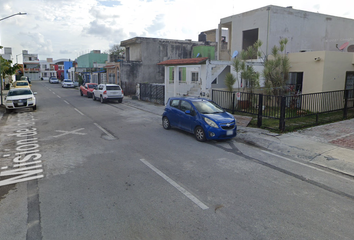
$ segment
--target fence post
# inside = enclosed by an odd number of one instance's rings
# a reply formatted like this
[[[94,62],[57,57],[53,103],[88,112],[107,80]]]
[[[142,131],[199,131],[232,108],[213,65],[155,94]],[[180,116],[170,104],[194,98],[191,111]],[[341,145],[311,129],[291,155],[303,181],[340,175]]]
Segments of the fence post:
[[[235,108],[235,94],[233,91],[232,95],[233,93],[232,100],[232,114],[234,114],[235,110],[234,112]]]
[[[259,94],[258,97],[259,95],[258,106],[258,117],[257,126],[259,129],[262,125],[262,119],[263,103],[263,94]]]
[[[343,118],[346,119],[347,119],[348,107],[348,96],[349,90],[344,90],[344,98],[345,100],[344,105]]]
[[[281,98],[280,115],[279,126],[279,130],[283,132],[285,131],[285,113],[286,101],[286,97],[282,96],[279,98]]]

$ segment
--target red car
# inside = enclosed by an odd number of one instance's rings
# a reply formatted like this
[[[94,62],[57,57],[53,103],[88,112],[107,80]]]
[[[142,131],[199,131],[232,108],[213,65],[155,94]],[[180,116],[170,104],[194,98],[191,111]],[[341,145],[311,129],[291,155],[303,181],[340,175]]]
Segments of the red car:
[[[92,93],[94,89],[96,89],[98,84],[96,83],[85,83],[85,84],[80,86],[80,95],[82,96],[86,95],[88,98],[92,97],[93,93]]]

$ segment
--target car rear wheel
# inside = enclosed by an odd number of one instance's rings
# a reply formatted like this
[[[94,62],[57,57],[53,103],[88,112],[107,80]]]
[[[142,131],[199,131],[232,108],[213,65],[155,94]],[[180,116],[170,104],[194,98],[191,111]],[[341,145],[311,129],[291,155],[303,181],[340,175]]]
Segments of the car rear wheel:
[[[87,98],[90,98],[91,95],[90,92],[87,91]]]
[[[124,99],[118,99],[118,103],[122,103],[122,100]]]
[[[167,117],[163,117],[162,122],[163,128],[166,129],[170,129],[171,128],[169,120]]]
[[[81,90],[80,91],[80,95],[83,96],[83,94]]]
[[[202,127],[198,126],[195,129],[194,133],[197,140],[201,142],[207,141],[206,140],[205,133]]]
[[[104,103],[104,100],[102,96],[100,96],[100,99],[101,103]]]
[[[92,96],[93,101],[97,100],[96,99],[94,93]]]

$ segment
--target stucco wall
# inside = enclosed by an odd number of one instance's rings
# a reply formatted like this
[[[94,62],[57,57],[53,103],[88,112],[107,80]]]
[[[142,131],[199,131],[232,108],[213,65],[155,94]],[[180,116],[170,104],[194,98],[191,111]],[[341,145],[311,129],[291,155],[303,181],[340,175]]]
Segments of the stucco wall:
[[[175,59],[192,58],[192,51],[194,46],[204,45],[205,43],[199,42],[153,38],[134,38],[121,42],[121,46],[125,47],[129,47],[130,57],[129,55],[130,62],[126,61],[122,63],[121,77],[122,83],[125,82],[127,87],[133,87],[134,89],[127,90],[134,93],[136,84],[139,83],[164,83],[164,66],[157,65],[157,63],[170,59]],[[132,56],[138,56],[138,49],[140,52],[141,60],[134,62]]]
[[[264,53],[270,53],[271,49],[274,45],[278,45],[280,39],[286,37],[289,41],[286,48],[286,52],[300,52],[301,50],[322,51],[337,51],[336,44],[340,46],[348,40],[350,44],[354,44],[354,38],[352,33],[354,32],[354,20],[322,14],[303,11],[290,8],[285,8],[274,6],[268,6],[262,8],[225,18],[220,20],[220,27],[232,26],[231,31],[231,48],[230,53],[242,50],[242,41],[243,31],[258,28],[258,39],[263,42],[261,49]]]
[[[345,89],[345,79],[347,71],[354,71],[353,60],[353,53],[349,53],[337,51],[318,51],[316,52],[294,53],[289,53],[290,66],[291,64],[290,72],[303,72],[303,94],[310,93],[330,91],[341,90]]]

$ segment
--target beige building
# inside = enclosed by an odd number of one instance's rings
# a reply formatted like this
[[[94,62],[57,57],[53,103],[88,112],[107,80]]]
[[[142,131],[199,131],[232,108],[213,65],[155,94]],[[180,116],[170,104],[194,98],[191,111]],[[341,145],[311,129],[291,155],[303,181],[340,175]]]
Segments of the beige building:
[[[302,94],[332,91],[348,89],[354,89],[354,53],[335,51],[315,51],[313,52],[309,52],[289,53],[288,55],[291,67],[290,71],[293,76],[299,76],[292,78],[292,84],[294,84],[302,82]],[[302,74],[302,80],[301,79]]]

